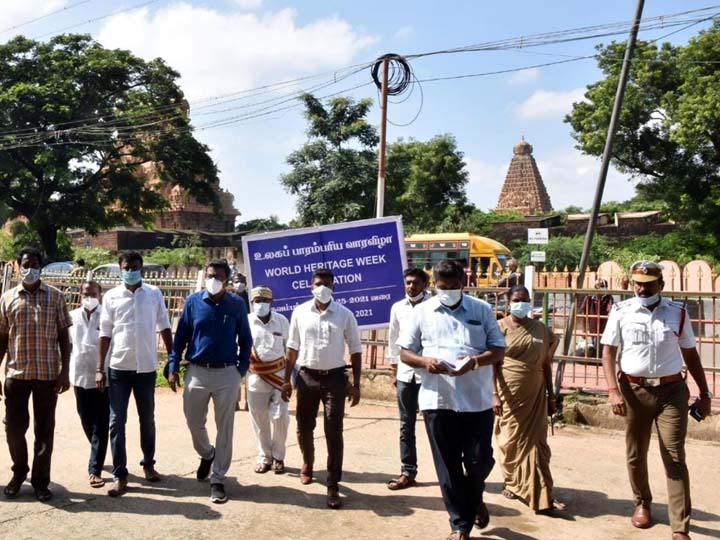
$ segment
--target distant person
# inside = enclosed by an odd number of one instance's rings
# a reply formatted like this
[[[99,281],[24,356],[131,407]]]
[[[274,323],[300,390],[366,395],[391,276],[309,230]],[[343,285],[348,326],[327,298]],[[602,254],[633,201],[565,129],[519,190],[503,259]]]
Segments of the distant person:
[[[389,490],[401,490],[415,485],[418,467],[415,429],[418,409],[418,396],[421,384],[421,375],[419,371],[400,360],[400,348],[397,344],[400,334],[411,322],[414,310],[418,305],[432,297],[427,291],[427,275],[421,269],[409,269],[404,271],[405,297],[391,306],[388,336],[388,356],[393,376],[393,383],[396,387],[397,398],[400,420],[400,451],[401,471],[399,476],[390,480],[387,484]]]
[[[70,276],[74,276],[85,277],[87,273],[87,271],[84,259],[77,259],[75,262],[75,267],[71,270]]]
[[[518,268],[518,263],[516,259],[512,258],[508,260],[507,265],[508,275],[498,281],[497,286],[511,288],[517,285],[524,285],[524,276]]]
[[[493,366],[502,363],[506,343],[490,306],[485,302],[463,293],[464,274],[462,266],[455,260],[442,260],[433,268],[437,295],[413,309],[412,323],[401,334],[397,344],[401,347],[400,359],[408,365],[423,371],[418,405],[422,412],[444,503],[450,519],[451,533],[448,540],[468,540],[473,526],[483,529],[489,524],[489,512],[483,500],[486,479],[494,464],[492,444],[493,423]]]
[[[156,431],[155,426],[155,386],[158,361],[156,332],[159,331],[168,356],[172,351],[172,333],[163,295],[158,288],[142,281],[143,259],[139,252],[129,251],[119,255],[119,264],[123,283],[108,291],[103,299],[100,323],[100,344],[96,372],[96,385],[99,390],[104,389],[107,381],[110,403],[110,442],[113,459],[113,484],[107,495],[118,498],[127,491],[127,479],[128,475],[125,431],[130,394],[134,395],[140,426],[140,441],[143,457],[141,463],[146,481],[159,482],[160,477],[155,468]],[[112,348],[106,377],[105,363],[112,340]]]
[[[286,439],[290,420],[287,402],[282,397],[286,360],[285,353],[289,332],[289,322],[286,317],[272,310],[273,293],[271,289],[265,286],[257,286],[250,292],[252,312],[249,316],[249,321],[253,342],[247,385],[247,399],[252,420],[252,425],[257,441],[257,459],[254,471],[261,474],[271,470],[276,474],[283,474],[285,470]]]
[[[69,372],[70,346],[68,330],[72,323],[63,294],[58,290],[42,282],[40,276],[43,259],[39,249],[25,246],[17,257],[21,283],[4,293],[0,301],[0,364],[7,352],[8,359],[4,384],[5,404],[5,431],[12,464],[12,477],[4,489],[4,496],[10,499],[17,497],[29,471],[27,442],[25,437],[30,421],[28,404],[31,397],[33,405],[34,443],[31,483],[38,501],[45,502],[53,498],[49,487],[54,435],[57,395],[69,389]]]
[[[559,341],[545,324],[532,318],[532,308],[528,289],[521,285],[516,285],[508,292],[509,314],[498,322],[506,343],[503,363],[497,374],[495,413],[497,417],[494,430],[500,465],[503,471],[504,483],[503,496],[508,499],[519,499],[537,513],[545,513],[564,509],[565,505],[552,497],[553,480],[550,468],[551,452],[547,442],[548,418],[556,412],[552,380],[552,358]]]
[[[183,395],[183,410],[195,450],[201,459],[195,477],[200,481],[210,478],[210,501],[219,504],[228,501],[225,489],[225,476],[231,464],[233,444],[234,410],[241,376],[247,369],[252,343],[245,307],[241,298],[224,290],[231,272],[226,260],[212,260],[205,268],[205,290],[191,294],[186,300],[178,325],[169,362],[169,386],[174,392],[179,382],[179,367],[184,353],[189,363],[185,373],[185,389]],[[210,442],[206,426],[209,402],[212,398],[217,436],[214,447]]]
[[[326,505],[332,509],[339,509],[342,503],[339,494],[344,452],[343,425],[346,397],[352,408],[359,403],[362,347],[356,319],[350,310],[333,300],[334,274],[328,269],[320,268],[315,271],[311,279],[312,299],[300,305],[293,311],[290,324],[287,356],[288,362],[284,375],[283,398],[288,401],[292,393],[290,379],[294,365],[298,364],[296,417],[298,440],[303,459],[303,464],[300,471],[300,482],[304,485],[312,483],[315,454],[314,434],[320,402],[324,410],[324,431],[327,448],[327,490]],[[348,386],[345,371],[345,350],[347,344],[352,368],[352,383]]]
[[[683,363],[699,388],[699,396],[694,400],[693,408],[697,421],[710,415],[712,394],[709,390],[703,366],[697,350],[689,315],[684,303],[672,301],[661,295],[664,285],[661,265],[648,259],[633,263],[630,270],[635,297],[615,304],[611,312],[600,343],[604,345],[602,363],[613,414],[625,417],[627,465],[636,508],[630,521],[634,527],[646,529],[652,525],[651,503],[652,499],[648,474],[647,457],[652,431],[656,429],[667,482],[669,520],[673,540],[689,540],[691,506],[690,487],[685,450],[690,394],[684,373]]]
[[[599,339],[603,332],[606,326],[609,313],[614,301],[612,295],[608,294],[602,294],[602,291],[607,291],[608,287],[606,279],[598,278],[593,287],[598,290],[598,294],[585,296],[581,304],[578,312],[584,324],[584,329],[586,336],[586,348],[587,356],[592,357],[600,357],[602,352],[602,348],[598,346]]]
[[[427,282],[429,287],[433,286],[434,282],[433,281],[433,277],[432,264],[428,262],[424,264],[423,269],[423,270],[427,277]]]
[[[70,360],[70,381],[74,388],[77,410],[83,430],[91,448],[88,465],[89,485],[94,488],[101,488],[105,483],[102,476],[108,446],[110,406],[107,388],[98,389],[95,380],[95,373],[99,348],[100,322],[102,291],[101,287],[96,281],[88,281],[81,284],[81,306],[70,312],[73,324],[69,331],[72,348]]]

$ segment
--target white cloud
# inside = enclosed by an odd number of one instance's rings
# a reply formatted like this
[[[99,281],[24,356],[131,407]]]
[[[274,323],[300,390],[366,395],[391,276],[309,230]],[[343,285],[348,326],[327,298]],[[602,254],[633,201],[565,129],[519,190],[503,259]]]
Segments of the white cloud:
[[[8,30],[0,34],[0,38],[7,39],[16,34],[23,33],[24,23],[50,13],[64,7],[69,0],[4,0],[0,9],[0,30]],[[12,27],[17,25],[23,25],[13,32]]]
[[[112,17],[101,29],[97,37],[108,48],[126,48],[146,59],[161,57],[171,66],[181,73],[181,86],[190,100],[253,87],[263,82],[283,80],[298,74],[316,73],[350,64],[357,53],[376,41],[374,37],[358,32],[347,22],[337,17],[328,17],[314,20],[304,25],[296,24],[296,12],[290,8],[261,15],[239,11],[224,12],[180,2],[151,13],[147,8]]]
[[[234,0],[234,2],[239,8],[244,9],[255,9],[262,5],[263,0]]]
[[[395,33],[393,37],[394,41],[404,42],[408,41],[414,34],[415,30],[413,26],[401,26]]]
[[[585,88],[578,88],[567,91],[556,91],[536,90],[533,94],[517,107],[517,116],[523,119],[532,120],[561,117],[570,112],[573,103],[581,101],[584,99]]]
[[[523,85],[535,81],[539,78],[540,74],[540,70],[537,68],[531,68],[515,72],[511,75],[508,80],[510,84],[517,85]]]

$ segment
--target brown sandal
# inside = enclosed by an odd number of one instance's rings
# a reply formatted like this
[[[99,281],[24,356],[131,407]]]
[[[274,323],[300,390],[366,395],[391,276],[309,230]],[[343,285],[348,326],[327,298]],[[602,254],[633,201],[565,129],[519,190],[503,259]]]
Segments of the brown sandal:
[[[105,481],[99,476],[93,474],[89,476],[89,483],[92,488],[99,488],[105,485]]]
[[[386,483],[389,490],[400,490],[409,488],[416,485],[416,480],[403,473],[397,478],[392,479]]]
[[[262,474],[266,473],[271,470],[271,464],[267,463],[258,463],[254,469],[254,473]]]
[[[514,500],[518,498],[516,494],[506,489],[503,489],[502,494],[503,497],[510,500]]]

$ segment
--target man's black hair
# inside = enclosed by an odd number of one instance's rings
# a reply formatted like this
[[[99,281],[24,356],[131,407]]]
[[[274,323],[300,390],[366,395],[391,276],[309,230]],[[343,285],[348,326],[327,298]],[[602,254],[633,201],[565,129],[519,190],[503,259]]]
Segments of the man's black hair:
[[[126,251],[119,256],[118,263],[120,266],[124,262],[132,263],[136,261],[140,262],[141,266],[143,266],[143,257],[139,252],[135,251]]]
[[[35,257],[38,261],[40,266],[44,265],[43,264],[43,257],[41,251],[37,248],[31,246],[27,246],[22,248],[18,255],[17,260],[18,264],[20,264],[22,260],[23,256],[31,257]]]
[[[452,259],[446,259],[438,262],[433,269],[433,275],[436,283],[438,279],[456,279],[464,283],[465,279],[465,273],[463,265],[460,261]]]
[[[85,266],[85,262],[84,259],[78,259],[75,261],[78,266]]]
[[[319,268],[315,270],[312,276],[312,282],[317,278],[322,278],[320,279],[328,280],[332,283],[334,283],[334,275],[332,271],[326,268]]]
[[[205,270],[211,267],[216,270],[223,270],[225,273],[225,278],[226,280],[231,278],[231,271],[229,265],[225,259],[214,259],[207,263]]]
[[[81,287],[84,285],[88,285],[95,286],[97,289],[99,294],[102,294],[103,289],[99,282],[98,282],[94,280],[86,280],[81,283]]]
[[[422,270],[418,268],[407,268],[403,273],[403,277],[406,278],[410,276],[418,277],[423,283],[428,284],[428,277],[426,273]]]

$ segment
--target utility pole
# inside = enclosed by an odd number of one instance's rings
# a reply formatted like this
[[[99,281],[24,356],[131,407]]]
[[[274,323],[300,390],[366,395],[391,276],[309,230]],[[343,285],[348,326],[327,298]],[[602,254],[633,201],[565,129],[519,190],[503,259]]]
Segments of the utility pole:
[[[381,119],[380,122],[380,134],[378,164],[377,194],[376,199],[376,218],[384,217],[385,172],[386,152],[387,107],[388,95],[388,70],[390,58],[386,55],[382,60],[382,78],[380,104]]]
[[[586,233],[576,285],[576,289],[583,287],[588,262],[605,185],[612,154],[613,145],[618,126],[623,100],[642,16],[644,5],[644,0],[638,0],[633,24],[628,39],[607,134],[600,170],[597,182],[592,210]],[[574,292],[571,298],[569,315],[565,329],[563,344],[563,355],[568,356],[574,330],[578,295]],[[557,399],[559,396],[564,373],[565,361],[560,358],[556,372],[554,392]]]

